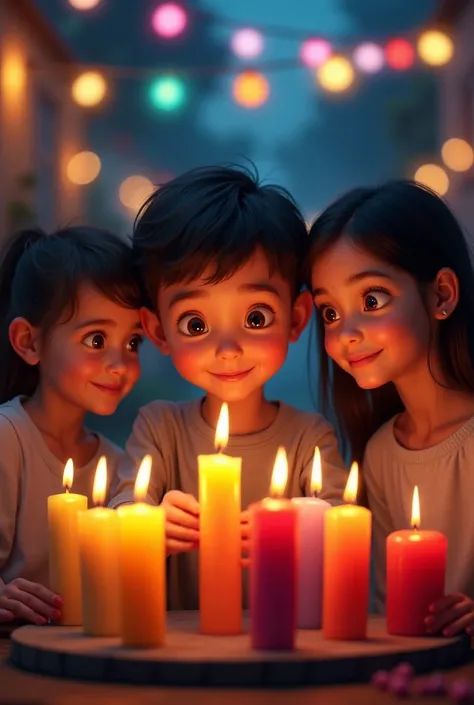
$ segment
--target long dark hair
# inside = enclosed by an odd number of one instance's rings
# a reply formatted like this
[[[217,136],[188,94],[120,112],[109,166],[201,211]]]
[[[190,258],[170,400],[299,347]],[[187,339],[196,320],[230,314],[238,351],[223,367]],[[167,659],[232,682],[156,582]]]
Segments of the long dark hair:
[[[0,404],[19,394],[32,395],[36,389],[39,381],[39,366],[28,365],[14,350],[9,341],[9,326],[16,317],[24,317],[31,325],[39,328],[43,337],[57,324],[69,319],[76,309],[78,290],[81,284],[88,283],[112,300],[126,308],[140,308],[139,289],[133,272],[130,244],[107,231],[88,227],[69,227],[48,236],[39,229],[25,230],[13,236],[4,246],[0,266]]]
[[[320,256],[343,236],[350,237],[356,245],[379,259],[410,274],[417,283],[422,297],[426,285],[434,281],[439,270],[447,266],[454,271],[459,281],[459,302],[452,314],[440,324],[437,340],[441,371],[450,388],[474,392],[474,276],[468,244],[458,222],[444,201],[429,189],[415,182],[402,180],[389,182],[376,188],[356,188],[338,199],[323,212],[311,227],[309,265],[306,275],[310,282],[310,269]],[[330,360],[324,348],[324,325],[318,314],[317,338],[321,401],[323,409],[336,426],[343,448],[353,458],[361,462],[368,439],[379,427],[403,409],[401,400],[392,382],[371,391],[361,389],[353,378]]]

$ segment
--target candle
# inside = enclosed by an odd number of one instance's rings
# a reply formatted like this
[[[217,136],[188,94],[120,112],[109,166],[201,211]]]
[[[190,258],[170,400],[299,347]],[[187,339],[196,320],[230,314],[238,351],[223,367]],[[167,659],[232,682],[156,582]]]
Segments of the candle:
[[[324,556],[323,581],[323,634],[326,639],[356,640],[366,638],[368,614],[371,532],[372,516],[368,509],[350,504],[332,507],[325,514]],[[358,475],[358,464],[353,462],[344,494],[344,501],[354,503],[357,497]]]
[[[292,500],[296,505],[299,515],[299,549],[300,555],[298,576],[297,619],[297,627],[301,629],[317,629],[321,628],[322,612],[323,546],[325,513],[332,506],[327,502],[316,497],[321,490],[322,483],[321,454],[316,446],[312,470],[310,488],[312,497],[296,498]]]
[[[251,618],[251,641],[253,649],[278,650],[289,650],[294,648],[296,624],[296,592],[298,547],[297,543],[298,521],[298,510],[292,501],[283,497],[287,481],[288,471],[287,458],[284,448],[279,448],[277,454],[273,471],[270,491],[272,496],[250,506],[251,537],[250,594]]]
[[[198,455],[199,481],[199,546],[200,628],[202,633],[217,635],[233,635],[242,632],[242,585],[240,517],[241,507],[241,458],[235,458],[224,455],[222,451],[227,444],[229,431],[228,406],[224,402],[222,406],[215,434],[215,444],[219,452],[214,455]]]
[[[93,486],[93,501],[96,506],[78,515],[83,606],[83,624],[85,634],[92,636],[118,636],[120,632],[119,567],[118,560],[119,550],[118,515],[116,511],[102,506],[105,500],[107,480],[107,472],[106,457],[101,457],[98,463]]]
[[[387,629],[388,634],[406,636],[418,636],[426,634],[425,618],[429,615],[429,606],[444,596],[448,541],[445,536],[437,531],[419,530],[420,522],[420,513],[418,487],[415,486],[412,504],[412,530],[403,530],[392,532],[387,538],[387,580],[386,603]]]
[[[147,455],[143,459],[138,472],[135,485],[135,504],[118,507],[120,545],[119,552],[122,640],[124,646],[137,647],[157,647],[164,644],[166,615],[165,548],[165,517],[163,508],[149,505],[144,502],[147,492],[151,470],[151,456]]]
[[[87,509],[87,497],[83,495],[70,493],[74,473],[73,462],[70,458],[65,465],[63,476],[63,482],[66,492],[49,496],[47,501],[48,515],[49,557],[49,588],[60,595],[64,602],[58,623],[62,625],[75,626],[82,624],[82,605],[79,550],[78,529],[77,516],[79,512]]]

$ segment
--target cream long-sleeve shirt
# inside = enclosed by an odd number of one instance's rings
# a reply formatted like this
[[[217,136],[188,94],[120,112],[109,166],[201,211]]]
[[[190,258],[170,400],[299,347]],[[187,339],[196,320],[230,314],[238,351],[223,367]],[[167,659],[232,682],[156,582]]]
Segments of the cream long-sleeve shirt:
[[[447,439],[431,447],[421,450],[408,450],[398,443],[394,434],[394,418],[388,422],[371,438],[367,447],[363,467],[369,504],[373,517],[373,551],[375,582],[375,607],[378,612],[385,611],[386,569],[386,538],[392,531],[410,528],[413,491],[416,484],[419,488],[421,523],[421,529],[438,530],[448,538],[448,552],[446,586],[446,593],[462,592],[474,600],[474,416]]]

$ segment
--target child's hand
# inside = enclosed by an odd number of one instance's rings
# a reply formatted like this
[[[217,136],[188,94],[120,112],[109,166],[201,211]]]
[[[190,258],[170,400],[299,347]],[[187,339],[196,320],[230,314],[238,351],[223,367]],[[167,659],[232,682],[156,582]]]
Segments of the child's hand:
[[[456,635],[465,630],[469,634],[474,633],[474,602],[464,594],[458,593],[445,596],[430,606],[430,614],[425,620],[428,633],[436,633],[442,631],[443,635],[450,637]]]
[[[194,496],[175,490],[166,493],[163,498],[161,505],[165,511],[166,523],[166,547],[167,555],[193,550],[197,547],[199,540],[199,505]]]
[[[44,586],[21,578],[17,578],[9,583],[0,586],[0,622],[7,622],[17,618],[40,625],[46,624],[49,619],[56,620],[60,617],[59,609],[64,602],[60,597]]]
[[[250,563],[250,518],[249,511],[247,510],[242,512],[241,511],[240,520],[241,531],[242,549],[242,567],[248,567]]]

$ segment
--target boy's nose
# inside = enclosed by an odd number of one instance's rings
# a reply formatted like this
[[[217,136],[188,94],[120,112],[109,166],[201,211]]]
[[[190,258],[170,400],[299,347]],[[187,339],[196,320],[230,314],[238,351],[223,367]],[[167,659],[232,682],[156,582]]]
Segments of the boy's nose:
[[[243,351],[242,349],[236,340],[229,340],[227,339],[219,343],[216,353],[218,357],[225,360],[229,360],[238,358],[242,355]]]

